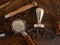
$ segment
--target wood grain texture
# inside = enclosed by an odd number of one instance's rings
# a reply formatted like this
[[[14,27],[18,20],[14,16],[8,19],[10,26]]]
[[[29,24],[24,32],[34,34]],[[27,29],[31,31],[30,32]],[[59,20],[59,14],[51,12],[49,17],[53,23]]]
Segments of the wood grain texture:
[[[36,18],[36,14],[35,11],[37,7],[43,8],[45,10],[44,16],[43,17],[42,23],[46,23],[47,22],[48,24],[52,24],[54,26],[55,23],[57,20],[60,20],[60,16],[59,15],[57,15],[57,11],[60,12],[60,6],[59,9],[57,8],[57,5],[58,5],[58,1],[54,0],[51,3],[50,0],[32,0],[32,1],[29,0],[12,0],[12,1],[11,0],[0,0],[0,5],[1,5],[9,1],[11,1],[11,3],[8,5],[0,9],[0,32],[10,32],[12,30],[11,24],[15,19],[22,19],[25,20],[27,22],[27,29],[31,29],[35,23],[37,23],[37,18]],[[10,35],[9,36],[3,39],[0,39],[0,45],[28,45],[27,42],[24,40],[24,37],[23,40],[19,38],[22,38],[21,37],[13,33],[13,35]],[[3,18],[4,15],[10,12],[15,10],[27,4],[31,3],[32,1],[36,1],[38,3],[38,6],[29,10],[27,10],[22,13],[20,13],[13,17],[6,19]],[[41,45],[51,45],[51,44],[54,45],[56,43],[48,41],[45,40],[45,41],[40,41],[41,40],[37,41],[38,42],[38,45],[42,44]],[[35,36],[32,34],[32,32],[29,32],[30,35]],[[60,3],[59,4],[60,5]],[[56,4],[56,6],[55,5]],[[59,1],[60,2],[60,1]],[[53,2],[54,2],[54,3]],[[53,3],[53,4],[52,3]],[[55,6],[55,7],[54,6]],[[57,10],[57,11],[56,10]],[[59,11],[58,10],[59,10]],[[36,40],[35,40],[36,41]],[[56,41],[56,40],[55,40]],[[57,42],[58,42],[58,41]]]

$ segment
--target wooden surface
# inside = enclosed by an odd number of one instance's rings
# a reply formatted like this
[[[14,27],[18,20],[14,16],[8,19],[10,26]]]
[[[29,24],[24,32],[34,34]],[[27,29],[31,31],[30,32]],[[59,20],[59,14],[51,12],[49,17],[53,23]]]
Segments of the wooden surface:
[[[27,42],[23,39],[25,38],[22,38],[17,35],[12,35],[3,39],[0,39],[0,45],[27,45]]]
[[[6,32],[6,33],[8,32],[8,33],[11,32],[12,29],[11,24],[15,19],[22,19],[25,20],[27,22],[27,29],[29,29],[30,30],[31,28],[33,28],[33,24],[37,23],[37,20],[36,19],[35,9],[36,9],[36,7],[29,10],[28,10],[20,14],[17,14],[16,16],[6,19],[4,17],[0,16],[0,34],[1,32]],[[56,2],[60,2],[60,1],[57,0],[57,1],[55,0],[52,1],[51,0],[40,0],[38,1],[38,0],[33,0],[36,1],[38,3],[38,7],[42,7],[45,10],[45,14],[44,14],[43,20],[42,20],[42,23],[48,23],[48,24],[53,24],[53,27],[55,23],[57,20],[60,20],[60,16],[59,15],[57,15],[57,12],[60,12],[60,7],[58,11],[58,8],[57,8],[58,6],[57,6],[59,3]],[[0,39],[0,45],[28,45],[27,42],[24,40],[24,38],[22,40],[21,37],[13,33],[12,35],[10,35],[7,37],[2,39]],[[21,1],[21,0],[14,0],[11,2],[12,3],[5,7],[4,8],[0,9],[0,15],[4,15],[10,12],[9,12],[17,9],[20,8],[20,7],[30,3],[32,1],[26,0],[26,1],[23,0]],[[60,37],[56,36],[57,38],[53,40],[53,39],[51,39],[50,37],[48,39],[43,38],[42,40],[37,40],[35,39],[35,41],[38,45],[60,45],[59,41],[60,42]],[[0,0],[1,3],[0,3],[1,6],[3,4],[11,0]],[[28,32],[30,35],[35,36],[33,35],[33,32]],[[12,2],[14,2],[15,5],[12,5],[13,3]],[[50,29],[50,30],[53,30],[53,29]],[[40,35],[37,35],[40,36]],[[7,1],[5,2],[5,1]],[[53,3],[53,2],[55,2]],[[9,6],[10,5],[10,7]],[[8,7],[6,8],[6,7]],[[15,2],[14,1],[15,1]],[[19,2],[19,3],[18,2]],[[13,8],[12,8],[13,7]],[[49,31],[49,30],[48,30]]]
[[[9,37],[2,40],[0,40],[0,45],[28,45],[26,41],[24,39],[20,39],[22,38],[17,35],[12,35],[10,36]],[[53,39],[44,39],[44,38],[39,40],[35,40],[35,41],[37,44],[38,45],[60,45],[60,37],[58,36],[57,36]]]

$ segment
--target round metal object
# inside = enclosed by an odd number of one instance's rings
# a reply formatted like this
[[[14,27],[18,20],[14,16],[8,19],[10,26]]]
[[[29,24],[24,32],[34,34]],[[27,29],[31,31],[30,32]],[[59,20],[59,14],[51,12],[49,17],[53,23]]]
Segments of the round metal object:
[[[14,21],[13,20],[12,27],[12,31],[16,33],[19,33],[26,30],[26,28],[25,24],[26,24],[24,20],[19,19]]]

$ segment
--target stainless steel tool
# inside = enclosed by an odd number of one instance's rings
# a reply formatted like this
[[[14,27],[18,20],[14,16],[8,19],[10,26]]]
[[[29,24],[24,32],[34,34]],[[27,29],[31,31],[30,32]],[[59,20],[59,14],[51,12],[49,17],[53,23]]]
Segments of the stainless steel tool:
[[[33,25],[35,26],[33,27],[44,27],[44,24],[41,24],[41,23],[43,16],[44,13],[44,9],[40,8],[37,8],[36,10],[36,14],[38,23]]]

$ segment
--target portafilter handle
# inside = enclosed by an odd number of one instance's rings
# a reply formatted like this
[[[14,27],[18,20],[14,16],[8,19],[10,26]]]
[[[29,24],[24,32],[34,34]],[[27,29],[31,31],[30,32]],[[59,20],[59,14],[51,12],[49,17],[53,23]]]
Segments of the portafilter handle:
[[[25,24],[23,20],[15,20],[14,22],[13,20],[12,27],[13,30],[12,31],[16,33],[16,34],[21,33],[26,41],[29,45],[36,45],[32,39],[25,31],[26,29]]]

